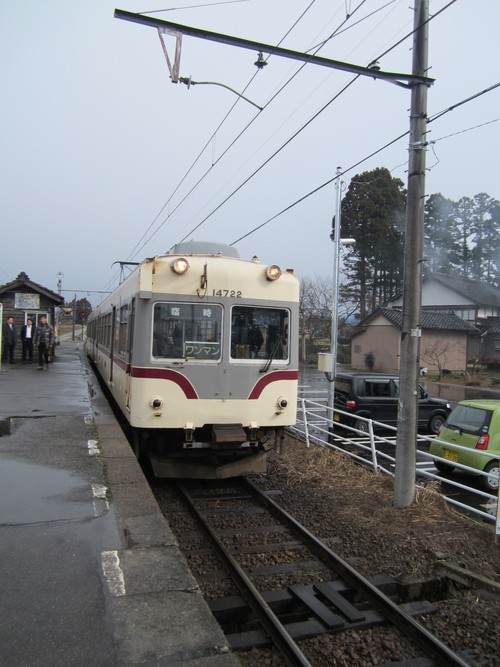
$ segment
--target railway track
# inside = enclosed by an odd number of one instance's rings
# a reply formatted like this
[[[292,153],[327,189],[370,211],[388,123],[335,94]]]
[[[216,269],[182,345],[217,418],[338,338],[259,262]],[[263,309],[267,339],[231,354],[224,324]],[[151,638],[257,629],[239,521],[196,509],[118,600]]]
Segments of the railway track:
[[[182,502],[164,503],[159,498],[160,506],[169,504],[168,518],[215,616],[225,631],[233,651],[263,648],[272,644],[279,652],[286,665],[320,665],[308,656],[307,640],[352,631],[364,632],[368,629],[393,626],[408,645],[408,655],[421,662],[393,661],[390,665],[441,665],[465,667],[468,663],[417,622],[414,616],[436,612],[436,605],[425,600],[402,602],[397,599],[397,582],[383,576],[368,580],[279,506],[268,493],[264,493],[251,481],[242,478],[217,484],[203,483],[177,484],[177,490]],[[186,504],[194,520],[185,519],[182,503]],[[198,532],[202,526],[203,538]]]

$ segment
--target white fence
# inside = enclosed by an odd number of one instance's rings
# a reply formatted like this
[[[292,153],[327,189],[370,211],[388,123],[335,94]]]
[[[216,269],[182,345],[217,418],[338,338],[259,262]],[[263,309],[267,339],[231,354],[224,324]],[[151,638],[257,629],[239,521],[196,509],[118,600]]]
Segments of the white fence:
[[[313,443],[328,448],[341,451],[360,463],[371,468],[374,472],[395,475],[396,428],[362,417],[356,419],[366,421],[368,431],[364,432],[333,420],[332,410],[328,407],[326,395],[318,397],[318,391],[313,392],[317,398],[311,399],[305,398],[306,390],[301,388],[297,414],[297,423],[291,430],[301,435],[308,447]],[[438,479],[452,489],[442,492],[444,499],[451,505],[461,510],[469,512],[488,521],[496,522],[496,535],[500,536],[500,520],[498,496],[461,482],[452,475],[443,477],[435,468],[434,461],[450,463],[444,459],[433,455],[428,450],[433,437],[426,435],[417,435],[416,482],[423,485],[426,480]],[[498,474],[485,473],[454,462],[453,466],[471,474],[498,478]],[[476,452],[489,458],[498,458],[489,452]],[[337,413],[350,414],[336,409]],[[380,430],[386,435],[381,435],[376,432]],[[467,449],[457,446],[456,449]],[[453,497],[455,493],[459,498]]]

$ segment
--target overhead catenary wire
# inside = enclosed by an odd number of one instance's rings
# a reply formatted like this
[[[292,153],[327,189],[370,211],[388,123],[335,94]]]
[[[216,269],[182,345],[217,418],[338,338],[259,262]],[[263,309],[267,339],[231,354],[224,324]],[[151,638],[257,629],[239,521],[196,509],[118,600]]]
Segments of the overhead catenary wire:
[[[167,201],[162,207],[149,226],[129,254],[128,258],[134,258],[137,254],[151,239],[161,228],[168,218],[172,216],[220,160],[243,134],[253,123],[259,114],[255,115],[242,131],[238,134],[236,138],[217,160],[213,161],[211,165],[189,190],[188,192],[155,231],[152,236],[146,239],[140,248],[139,245],[153,226],[178,191],[181,186],[199,161],[206,150],[229,117],[234,109],[240,101],[239,97],[231,106],[201,149],[192,163],[171,194]],[[316,0],[312,0],[306,8],[295,21],[278,43],[279,46],[283,41],[298,24],[310,8],[315,4]],[[257,70],[243,89],[244,94],[259,73]]]
[[[360,77],[357,74],[348,84],[327,103],[308,121],[283,144],[262,164],[234,190],[218,205],[193,228],[180,240],[183,241],[196,231],[208,220],[247,183],[283,149],[287,145],[294,139],[315,119],[355,81]],[[372,61],[373,62],[378,60],[398,46],[401,42],[410,37],[414,34],[414,29],[403,38]],[[456,2],[456,0],[452,0],[446,6],[437,12],[433,16],[429,18],[429,21],[437,17],[446,9]],[[151,236],[148,241],[152,238]]]
[[[312,117],[304,124],[262,164],[256,169],[234,190],[214,209],[182,238],[181,242],[183,241],[200,227],[226,203],[258,173],[271,161],[313,121],[349,87],[358,79],[360,75],[357,75],[341,89],[337,95],[332,98]]]
[[[323,40],[320,44],[314,46],[307,50],[306,53],[310,51],[316,53],[315,49],[324,45],[334,36],[336,37],[350,30],[367,19],[371,17],[397,1],[398,0],[390,0],[384,5],[374,10],[370,13],[341,30],[341,26],[331,35],[327,39]],[[346,16],[350,19],[353,14],[349,14]],[[358,6],[353,13],[359,8]],[[345,23],[346,21],[342,22]]]
[[[428,118],[428,124],[436,120],[442,116],[469,102],[474,100],[483,95],[492,91],[500,86],[500,82],[498,82],[461,101],[452,105]]]
[[[130,258],[134,258],[143,247],[158,233],[165,223],[180,207],[210,172],[213,168],[227,153],[250,127],[260,114],[256,114],[219,156],[191,188],[188,192],[176,206],[168,215],[157,227],[147,239],[145,237],[166,207],[170,202],[182,183],[200,158],[238,102],[238,99],[231,107],[229,111],[204,146],[174,191],[129,255]],[[331,39],[338,34],[343,25],[364,5],[367,0],[361,0],[357,7],[342,22],[330,36],[319,45],[314,53],[316,53]],[[264,106],[265,109],[278,96],[303,68],[308,63],[303,63],[296,71],[274,95],[270,99]],[[284,36],[278,43],[280,44],[297,24],[314,3],[317,0],[313,0]],[[392,0],[378,9],[364,17],[362,21],[392,4],[395,0]],[[190,231],[185,238],[206,221],[207,217],[193,230]],[[243,90],[244,93],[257,74],[257,72]],[[217,211],[227,200],[227,199],[214,210],[211,215]],[[139,248],[139,244],[144,241]]]
[[[347,168],[319,186],[298,199],[265,221],[231,243],[230,245],[234,245],[267,225],[311,196],[315,194],[339,178],[348,173],[368,160],[403,138],[409,135],[409,131],[406,131]],[[434,116],[429,118],[428,123],[433,121],[452,111],[465,103],[470,102],[487,93],[497,88],[500,84],[495,84],[482,91],[463,100],[451,106]],[[499,121],[500,119],[495,119],[485,123],[448,135],[429,143],[434,143],[437,141],[493,123]]]
[[[500,117],[492,120],[461,130],[449,134],[438,138],[431,141],[428,143],[434,144],[440,141],[462,134],[466,133],[471,131],[494,123],[500,121]]]
[[[237,189],[227,197],[207,216],[199,223],[185,236],[184,235],[183,241],[188,236],[198,229],[218,210],[237,192],[259,171],[267,164],[269,163],[272,158],[276,155],[287,145],[299,134],[301,130],[295,132],[293,136],[285,142],[281,148],[274,152],[272,156],[265,161],[258,169],[254,171],[252,175],[246,179],[243,183],[239,185]],[[155,234],[158,233],[164,224],[177,209],[180,203],[154,231],[144,242],[142,246],[137,251],[137,252],[152,239]],[[390,48],[385,51],[382,55],[385,55],[398,46],[405,39],[413,34],[413,30],[401,40],[400,40]],[[166,206],[170,202],[170,198],[167,203],[156,217],[155,219],[148,228],[148,229],[142,237],[141,236],[141,241],[144,239],[147,233],[152,227],[159,217]],[[452,5],[456,0],[451,0],[453,1],[449,3],[432,17],[431,17],[430,21],[433,17],[434,18],[440,14],[445,9]],[[302,126],[303,130],[312,120],[318,116],[317,112],[312,119]],[[220,157],[219,160],[224,155],[235,142],[233,142]],[[363,5],[365,0],[362,1],[354,11],[358,9]],[[342,25],[355,13],[353,13],[346,17],[346,18]],[[324,110],[330,104],[332,100],[321,109]],[[344,92],[346,88],[353,83],[352,80],[347,86],[343,88]],[[138,247],[140,241],[135,245],[134,252]],[[211,140],[212,141],[214,134],[207,143],[208,146]],[[279,91],[276,95],[272,97],[270,101],[274,100]],[[254,122],[255,118],[254,117],[247,127],[253,122]],[[237,139],[245,131],[244,129],[238,136]],[[202,180],[204,176],[196,183],[198,184]],[[189,195],[188,195],[181,201],[184,201]],[[334,32],[329,39],[336,33]],[[202,152],[207,148],[205,146]],[[319,190],[320,189],[325,186],[320,186]],[[308,8],[313,4],[312,2]],[[338,93],[337,95],[334,97],[338,97]],[[234,104],[231,108],[234,108]],[[274,218],[277,216],[273,216],[273,220]],[[383,6],[384,8],[387,4]],[[337,32],[339,29],[337,27]],[[329,40],[325,40],[324,44],[325,42]],[[252,77],[252,81],[253,79],[255,77]],[[218,130],[220,128],[220,124],[219,126]],[[177,190],[179,188],[176,188],[176,192]],[[311,194],[315,193],[313,191]],[[189,191],[192,192],[192,189]],[[379,56],[379,58],[381,57],[383,56]],[[250,85],[250,81],[249,83],[248,85]],[[209,169],[206,173],[208,173]],[[374,13],[370,14],[371,15]],[[265,224],[267,223],[262,223]]]
[[[215,2],[186,6],[179,7],[167,8],[156,10],[151,10],[139,12],[139,13],[144,14],[162,13],[164,12],[181,10],[197,8],[203,8],[215,6],[220,5],[241,3],[242,2],[246,2],[249,0],[224,0],[219,2]]]
[[[234,245],[259,230],[297,205],[318,192],[358,166],[367,160],[373,157],[409,134],[408,130],[376,150],[350,166],[344,170],[305,195],[301,197],[264,222],[254,228],[244,235],[233,241],[230,245]]]
[[[160,230],[168,219],[177,211],[184,201],[186,201],[194,190],[204,179],[217,163],[228,151],[251,125],[259,114],[256,114],[230,145],[222,154],[201,177],[175,207],[146,240],[144,240],[147,235],[193,169],[216,135],[228,118],[240,100],[238,98],[231,106],[210,137],[199,152],[197,156],[183,176],[168,199],[162,207],[127,257],[129,259],[134,259],[140,251]],[[310,8],[315,4],[316,0],[312,0],[306,8],[295,21],[278,43],[279,46],[283,41],[298,24]],[[244,93],[258,74],[260,70],[251,77],[251,78],[242,91]],[[108,281],[105,286],[106,288],[114,282],[118,276],[116,272]],[[155,10],[142,13],[153,13],[160,10]],[[366,0],[362,0],[360,6],[366,2]]]
[[[162,221],[149,237],[145,240],[141,247],[136,250],[138,243],[134,249],[135,253],[132,258],[158,233],[165,223],[176,211],[179,207],[189,196],[216,164],[228,151],[255,120],[258,115],[258,113],[239,134],[236,138],[226,149],[219,158],[202,176],[174,209],[169,214],[166,219]],[[183,237],[182,241],[184,240],[201,226],[235,194],[264,166],[271,160],[269,158],[265,163],[248,178],[220,204],[194,228]],[[316,53],[331,39],[338,33],[340,29],[364,4],[367,0],[362,0],[351,14],[347,15],[345,19],[333,33],[317,47]],[[266,105],[266,106],[277,97],[280,92],[287,86],[306,64],[305,62],[284,85],[273,96]],[[292,27],[280,41],[279,45],[304,15],[313,4],[315,0],[313,0]],[[215,135],[214,133],[198,156],[198,160]],[[309,122],[302,126],[301,130],[293,135],[293,139],[304,129],[308,126]],[[341,93],[357,79],[357,75],[349,84],[342,89]],[[389,2],[380,7],[378,11],[383,9],[393,3]],[[280,152],[281,148],[271,156],[271,159]],[[373,15],[376,12],[371,12],[366,18]],[[161,210],[154,220],[156,221],[161,213]],[[324,106],[320,112],[327,108],[328,104]],[[170,201],[170,198],[162,209],[163,210]],[[387,53],[398,44],[384,52]],[[149,231],[154,223],[154,221],[149,227],[147,231]],[[289,139],[282,147],[282,148],[290,142]],[[251,83],[251,82],[244,88],[244,92]],[[140,238],[143,240],[146,233]],[[338,98],[338,94],[333,98],[334,99]],[[412,32],[407,36],[410,36],[414,33]],[[315,114],[314,119],[319,114]],[[234,104],[230,111],[234,108]],[[195,165],[193,164],[190,169]]]

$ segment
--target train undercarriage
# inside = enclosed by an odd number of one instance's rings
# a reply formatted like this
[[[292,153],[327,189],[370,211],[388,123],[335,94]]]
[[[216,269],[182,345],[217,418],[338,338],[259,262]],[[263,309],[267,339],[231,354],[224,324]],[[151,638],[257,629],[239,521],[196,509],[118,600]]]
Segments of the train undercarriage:
[[[136,429],[132,430],[131,444],[138,459],[148,458],[157,478],[206,479],[221,479],[252,474],[261,474],[266,472],[268,451],[278,447],[284,435],[284,428],[261,431],[254,434],[248,429],[243,428],[241,424],[230,424],[218,425],[214,424],[193,430],[186,439],[186,431],[178,429],[151,431]]]

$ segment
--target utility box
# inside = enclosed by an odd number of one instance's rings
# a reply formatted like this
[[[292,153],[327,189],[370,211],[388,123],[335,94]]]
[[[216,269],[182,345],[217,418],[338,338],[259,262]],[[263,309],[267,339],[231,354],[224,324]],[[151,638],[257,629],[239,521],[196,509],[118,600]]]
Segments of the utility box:
[[[332,353],[318,353],[318,370],[324,372],[332,372]]]

